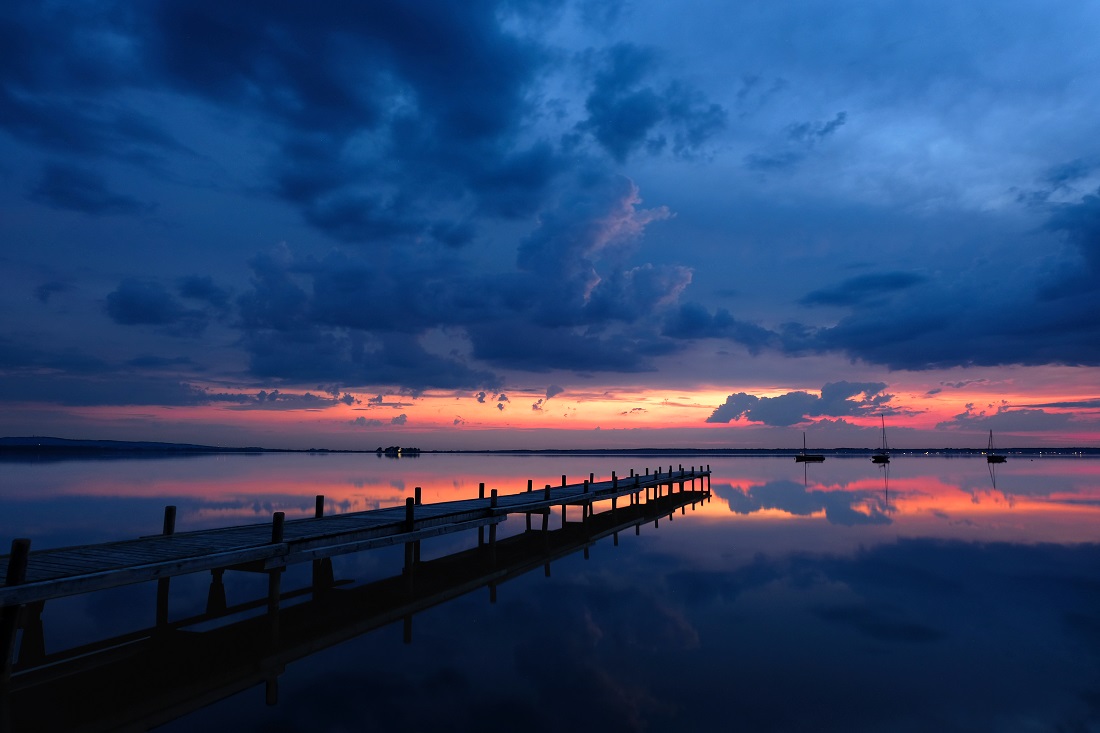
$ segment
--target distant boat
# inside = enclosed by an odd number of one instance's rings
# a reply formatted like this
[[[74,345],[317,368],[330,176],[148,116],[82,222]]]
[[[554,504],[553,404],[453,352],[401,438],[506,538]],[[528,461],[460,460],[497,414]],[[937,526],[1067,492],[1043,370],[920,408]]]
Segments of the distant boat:
[[[797,455],[795,457],[796,462],[823,462],[826,457],[822,454],[810,454],[806,452],[806,435],[804,431],[804,446],[801,452]]]
[[[889,451],[886,436],[884,422],[884,416],[880,415],[882,422],[882,426],[881,447],[877,450],[876,450],[871,459],[873,463],[880,464],[886,464],[890,462]]]
[[[1003,463],[1007,460],[1006,456],[995,453],[992,430],[989,430],[989,438],[986,459],[987,457],[987,463],[993,464],[994,463]]]

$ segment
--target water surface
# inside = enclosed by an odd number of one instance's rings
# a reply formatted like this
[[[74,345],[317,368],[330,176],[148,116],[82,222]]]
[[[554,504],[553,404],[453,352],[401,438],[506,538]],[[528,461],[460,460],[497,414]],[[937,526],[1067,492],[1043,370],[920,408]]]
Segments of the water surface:
[[[277,680],[277,700],[264,700],[272,690],[258,683],[165,723],[163,730],[668,730],[1100,730],[1100,459],[1015,457],[991,474],[982,458],[897,457],[886,471],[864,458],[835,458],[809,467],[784,457],[660,457],[661,465],[711,465],[712,501],[590,547],[500,584],[491,592],[484,586],[417,614],[409,626],[397,620],[267,672]],[[0,541],[27,535],[37,549],[158,533],[164,504],[178,505],[177,530],[267,521],[273,511],[311,517],[316,493],[326,495],[326,513],[399,505],[420,485],[425,502],[477,496],[479,482],[505,493],[582,478],[656,469],[657,457],[432,455],[396,460],[367,455],[264,454],[151,459],[0,463]],[[47,603],[42,615],[47,653],[149,627],[155,617],[155,585],[141,585]],[[398,548],[335,558],[334,573],[348,591],[401,574],[402,554]],[[208,575],[173,579],[170,617],[177,621],[206,608]],[[230,604],[264,596],[263,576],[226,573],[226,593]],[[476,532],[424,542],[424,559],[442,558],[477,546]],[[288,571],[283,588],[309,585],[307,568]],[[501,537],[521,537],[525,528],[522,518],[507,521]],[[197,635],[228,622],[190,628]],[[116,705],[133,704],[120,691]]]

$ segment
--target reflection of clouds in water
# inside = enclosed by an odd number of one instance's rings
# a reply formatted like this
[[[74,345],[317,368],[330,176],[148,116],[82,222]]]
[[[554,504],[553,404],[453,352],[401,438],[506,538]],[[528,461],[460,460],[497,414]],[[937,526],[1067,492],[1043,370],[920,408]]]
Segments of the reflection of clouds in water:
[[[848,526],[872,524],[889,524],[893,521],[886,513],[887,508],[885,498],[879,491],[829,491],[811,490],[794,482],[780,480],[750,487],[746,490],[730,485],[712,487],[713,493],[725,500],[734,513],[745,515],[768,509],[776,509],[798,516],[808,516],[824,510],[827,520],[832,524]]]

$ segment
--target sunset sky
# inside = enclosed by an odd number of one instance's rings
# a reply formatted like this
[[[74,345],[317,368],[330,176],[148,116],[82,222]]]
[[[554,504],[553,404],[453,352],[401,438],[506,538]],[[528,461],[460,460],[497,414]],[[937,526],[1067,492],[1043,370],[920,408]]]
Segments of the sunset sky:
[[[304,448],[481,448],[800,447],[804,430],[812,447],[875,447],[883,414],[893,447],[984,447],[992,429],[1000,446],[1100,446],[1100,6],[1092,2],[803,1],[799,2],[383,1],[360,3],[267,1],[55,2],[7,0],[0,10],[0,434]]]

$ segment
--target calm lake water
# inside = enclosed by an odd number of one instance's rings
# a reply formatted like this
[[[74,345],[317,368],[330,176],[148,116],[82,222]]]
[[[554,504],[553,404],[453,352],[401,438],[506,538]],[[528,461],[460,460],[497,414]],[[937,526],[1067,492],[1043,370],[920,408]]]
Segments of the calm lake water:
[[[693,731],[1100,731],[1100,459],[1012,457],[992,475],[983,458],[896,457],[887,472],[864,458],[836,458],[808,466],[787,457],[705,457],[428,455],[397,460],[367,455],[266,454],[51,462],[0,462],[0,543],[29,536],[35,549],[158,534],[165,504],[178,506],[177,531],[269,521],[273,511],[311,517],[316,493],[326,495],[326,514],[399,505],[420,485],[424,503],[477,496],[479,482],[504,494],[594,474],[599,478],[664,465],[711,465],[712,500],[641,527],[576,551],[490,588],[481,585],[416,615],[357,632],[351,619],[368,612],[375,584],[401,574],[402,549],[393,548],[337,557],[333,571],[348,602],[310,618],[333,638],[292,659],[271,660],[244,647],[225,658],[259,675],[175,710],[143,710],[166,731]],[[47,654],[149,628],[155,619],[155,583],[47,602],[42,615]],[[172,580],[170,621],[204,613],[211,576],[204,573]],[[66,704],[140,710],[151,703],[108,681],[95,700],[70,699]],[[254,611],[178,630],[198,647],[221,630],[232,648],[235,623],[258,619]],[[229,605],[265,597],[264,576],[228,572],[224,582]],[[477,546],[476,531],[425,541],[423,560],[439,559]],[[283,591],[309,585],[308,563],[285,573]],[[500,537],[521,537],[523,517],[507,521]],[[227,674],[230,662],[181,676]],[[283,607],[308,611],[309,593]]]

